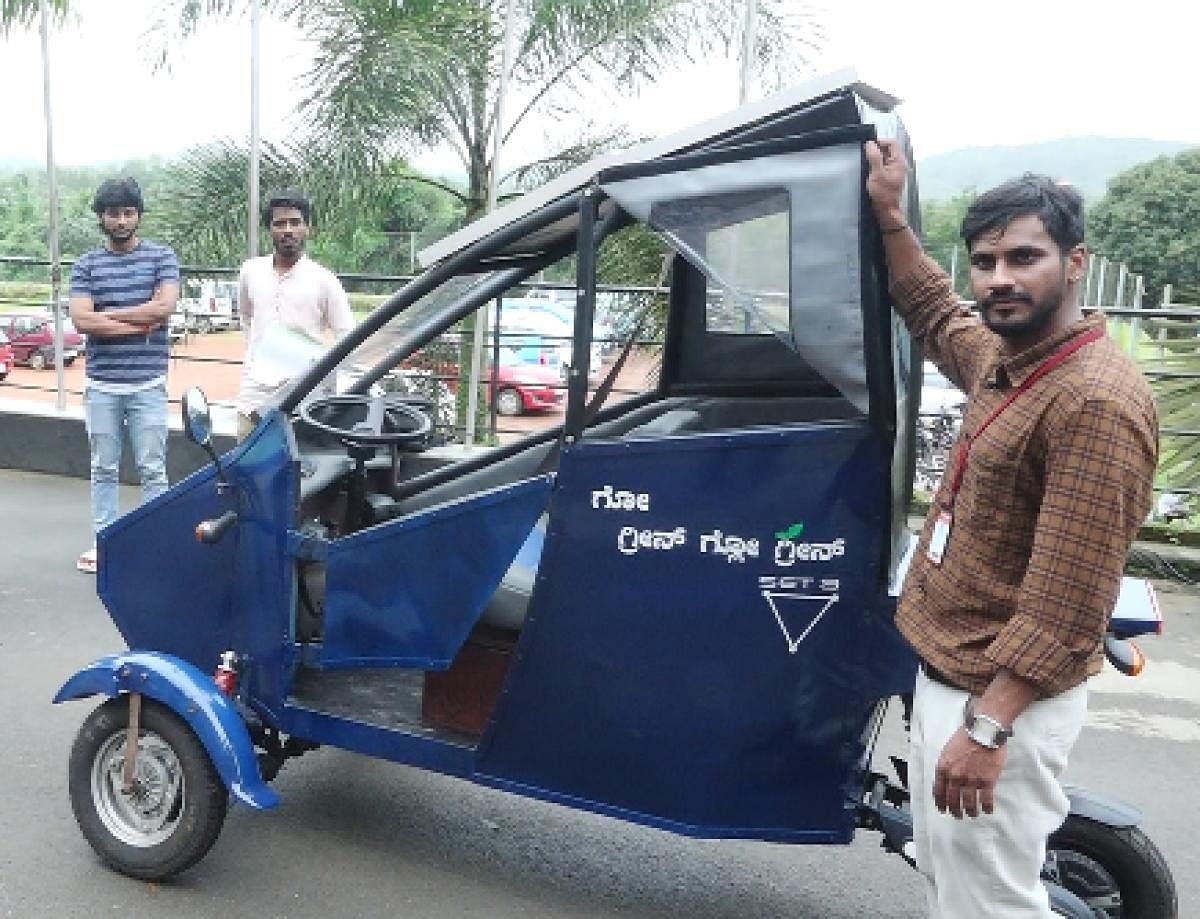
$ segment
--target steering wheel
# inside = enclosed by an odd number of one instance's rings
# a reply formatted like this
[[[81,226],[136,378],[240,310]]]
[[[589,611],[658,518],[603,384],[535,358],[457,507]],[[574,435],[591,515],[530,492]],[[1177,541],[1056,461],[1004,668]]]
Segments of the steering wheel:
[[[409,401],[386,396],[375,396],[364,394],[343,394],[312,399],[299,407],[300,418],[311,427],[334,436],[351,446],[399,445],[419,440],[427,435],[432,427],[432,419],[428,414]],[[326,419],[339,416],[348,409],[365,409],[365,417],[350,427],[341,427]]]

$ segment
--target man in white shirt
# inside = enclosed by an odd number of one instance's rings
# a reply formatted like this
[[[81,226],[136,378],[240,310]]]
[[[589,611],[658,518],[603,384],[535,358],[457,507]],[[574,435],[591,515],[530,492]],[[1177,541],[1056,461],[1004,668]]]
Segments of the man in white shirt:
[[[270,255],[249,259],[241,266],[239,305],[246,346],[240,391],[237,400],[239,439],[247,436],[257,423],[257,415],[288,378],[279,355],[284,351],[293,355],[306,349],[315,354],[324,349],[325,332],[331,331],[340,338],[356,324],[344,289],[334,274],[305,255],[303,250],[311,228],[311,203],[299,192],[284,191],[269,198],[262,217],[271,236],[274,252]]]

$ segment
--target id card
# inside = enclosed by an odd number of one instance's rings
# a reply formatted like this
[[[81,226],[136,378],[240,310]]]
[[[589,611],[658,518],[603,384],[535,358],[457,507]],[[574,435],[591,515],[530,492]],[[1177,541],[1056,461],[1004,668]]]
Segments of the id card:
[[[935,565],[941,565],[952,526],[952,513],[947,510],[941,510],[938,515],[932,531],[926,553],[929,560]]]

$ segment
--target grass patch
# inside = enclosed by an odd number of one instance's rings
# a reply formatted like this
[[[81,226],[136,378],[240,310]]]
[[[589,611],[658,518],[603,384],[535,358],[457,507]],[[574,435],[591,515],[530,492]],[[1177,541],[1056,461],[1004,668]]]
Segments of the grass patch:
[[[21,281],[0,281],[0,310],[5,312],[39,310],[48,308],[53,293],[50,283]]]
[[[371,312],[380,304],[386,300],[388,295],[351,292],[347,294],[352,312],[360,319]]]

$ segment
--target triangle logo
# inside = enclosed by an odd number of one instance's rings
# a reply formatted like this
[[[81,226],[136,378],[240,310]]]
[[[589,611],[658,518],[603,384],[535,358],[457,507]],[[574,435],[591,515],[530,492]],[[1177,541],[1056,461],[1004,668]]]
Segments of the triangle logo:
[[[789,653],[795,654],[800,645],[825,614],[841,598],[836,594],[810,595],[783,591],[763,590],[762,595],[769,605],[784,636],[788,646]]]

